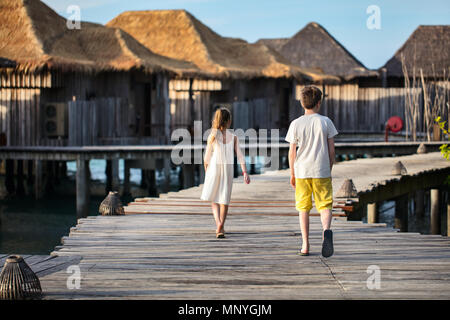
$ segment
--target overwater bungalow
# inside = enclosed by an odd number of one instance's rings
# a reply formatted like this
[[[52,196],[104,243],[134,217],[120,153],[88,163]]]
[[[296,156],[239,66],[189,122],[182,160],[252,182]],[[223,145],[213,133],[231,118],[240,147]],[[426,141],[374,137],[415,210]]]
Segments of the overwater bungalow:
[[[424,132],[428,140],[441,140],[441,131],[433,119],[439,116],[445,121],[449,120],[450,82],[450,25],[421,25],[416,29],[394,55],[381,69],[386,74],[387,82],[390,87],[397,87],[413,92],[406,101],[406,111],[405,115],[408,120],[408,124],[414,132]]]
[[[241,39],[222,37],[184,10],[156,10],[154,11],[134,11],[124,12],[109,22],[107,26],[120,28],[130,34],[146,47],[156,53],[171,58],[189,61],[203,71],[209,74],[209,79],[195,78],[186,78],[171,81],[169,86],[171,103],[171,128],[189,127],[194,120],[203,120],[203,131],[209,127],[212,113],[218,106],[227,106],[233,109],[234,127],[245,129],[251,128],[260,129],[282,128],[282,135],[287,129],[290,120],[298,107],[298,103],[295,99],[295,84],[338,82],[340,79],[295,66],[290,63],[273,49],[261,44],[250,44]]]
[[[414,31],[406,41],[387,62],[382,68],[386,70],[387,81],[389,86],[394,87],[404,87],[405,83],[404,74],[402,67],[402,55],[404,58],[404,62],[407,70],[410,77],[412,77],[415,68],[416,76],[420,76],[421,69],[425,80],[434,81],[447,81],[450,77],[450,25],[421,25]]]
[[[0,128],[8,146],[127,144],[142,144],[167,143],[170,136],[170,107],[167,87],[170,79],[182,75],[197,75],[202,72],[191,63],[164,57],[153,53],[121,29],[83,22],[80,29],[68,28],[66,20],[40,1],[18,0],[1,0],[0,5],[0,17],[2,24],[0,31],[0,57],[4,58],[0,67]]]

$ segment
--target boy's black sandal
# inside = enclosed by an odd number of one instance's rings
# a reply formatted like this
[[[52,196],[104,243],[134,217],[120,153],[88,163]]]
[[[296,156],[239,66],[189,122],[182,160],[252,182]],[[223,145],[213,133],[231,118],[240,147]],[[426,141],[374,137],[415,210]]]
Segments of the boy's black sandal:
[[[334,252],[333,245],[333,235],[331,230],[329,229],[328,229],[324,231],[324,238],[322,246],[322,256],[327,258],[328,257],[332,256]]]

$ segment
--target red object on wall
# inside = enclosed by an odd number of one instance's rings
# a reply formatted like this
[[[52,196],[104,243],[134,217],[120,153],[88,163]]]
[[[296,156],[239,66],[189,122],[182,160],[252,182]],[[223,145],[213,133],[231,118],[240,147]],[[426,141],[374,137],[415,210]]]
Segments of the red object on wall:
[[[399,132],[403,127],[403,121],[400,117],[396,116],[392,116],[394,117],[389,118],[386,124],[385,131],[385,142],[388,142],[388,137],[389,131],[395,132]]]

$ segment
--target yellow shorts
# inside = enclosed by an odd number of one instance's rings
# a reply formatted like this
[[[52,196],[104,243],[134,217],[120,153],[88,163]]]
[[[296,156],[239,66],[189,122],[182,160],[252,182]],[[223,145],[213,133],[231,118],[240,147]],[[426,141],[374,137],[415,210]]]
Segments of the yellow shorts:
[[[325,209],[332,209],[333,200],[332,185],[331,178],[296,178],[296,192],[295,190],[296,209],[299,211],[310,211],[312,208],[312,195],[314,195],[315,205],[318,211],[320,212]]]

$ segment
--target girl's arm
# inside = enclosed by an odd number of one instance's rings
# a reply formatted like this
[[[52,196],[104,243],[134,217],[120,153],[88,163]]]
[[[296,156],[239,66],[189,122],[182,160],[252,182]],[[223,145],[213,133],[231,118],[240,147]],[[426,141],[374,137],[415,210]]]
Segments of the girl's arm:
[[[250,178],[247,172],[246,164],[245,162],[245,158],[242,152],[239,144],[239,140],[237,136],[234,136],[234,145],[237,158],[238,162],[240,163],[242,172],[243,172],[244,178],[245,183],[248,184],[250,183]]]
[[[209,134],[211,135],[208,137],[206,149],[204,159],[204,163],[205,173],[206,171],[212,155],[213,146],[213,142],[215,138],[213,134]]]

